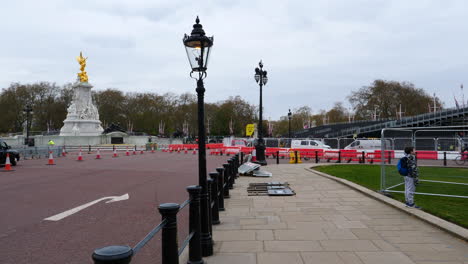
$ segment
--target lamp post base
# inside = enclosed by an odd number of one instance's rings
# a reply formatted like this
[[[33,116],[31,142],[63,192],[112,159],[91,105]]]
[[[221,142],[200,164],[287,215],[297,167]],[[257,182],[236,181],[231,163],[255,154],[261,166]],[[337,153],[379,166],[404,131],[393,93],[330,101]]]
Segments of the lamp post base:
[[[256,151],[256,155],[257,161],[253,163],[261,164],[259,165],[263,166],[266,166],[267,164],[267,162],[265,158],[265,146],[263,142],[263,139],[259,139],[259,141],[255,147]]]

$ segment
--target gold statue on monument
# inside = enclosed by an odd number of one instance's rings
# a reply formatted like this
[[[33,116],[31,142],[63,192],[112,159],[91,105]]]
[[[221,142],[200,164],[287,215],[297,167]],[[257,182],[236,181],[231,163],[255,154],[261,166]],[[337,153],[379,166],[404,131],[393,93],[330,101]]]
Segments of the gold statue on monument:
[[[81,72],[77,74],[80,81],[81,82],[88,82],[88,78],[86,70],[85,72],[86,62],[87,58],[85,58],[82,56],[82,52],[80,52],[80,56],[78,57],[77,58],[78,63],[80,64],[80,68]]]

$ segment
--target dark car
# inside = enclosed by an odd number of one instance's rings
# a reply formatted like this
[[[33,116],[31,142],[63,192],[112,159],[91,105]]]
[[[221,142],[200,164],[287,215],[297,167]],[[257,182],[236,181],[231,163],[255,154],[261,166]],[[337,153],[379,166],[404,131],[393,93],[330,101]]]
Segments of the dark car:
[[[12,150],[11,147],[7,143],[0,139],[0,164],[5,164],[6,160],[6,154],[9,153],[11,165],[16,166],[16,165],[20,158],[19,152],[15,150]]]

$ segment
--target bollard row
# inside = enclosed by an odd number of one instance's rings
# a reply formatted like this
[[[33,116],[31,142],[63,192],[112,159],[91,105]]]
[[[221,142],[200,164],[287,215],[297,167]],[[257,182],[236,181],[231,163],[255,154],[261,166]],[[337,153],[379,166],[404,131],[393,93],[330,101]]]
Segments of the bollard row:
[[[204,263],[202,257],[201,220],[201,205],[200,201],[202,186],[188,186],[189,199],[183,203],[182,207],[176,203],[164,203],[159,206],[158,210],[161,215],[162,219],[161,223],[157,226],[141,241],[133,248],[126,246],[108,246],[94,250],[92,257],[95,264],[129,264],[136,253],[143,247],[161,230],[161,245],[162,249],[161,264],[179,264],[179,254],[183,251],[185,246],[189,245],[189,264],[200,263]],[[232,189],[235,183],[235,179],[238,175],[237,171],[242,162],[239,154],[236,154],[214,172],[209,173],[209,179],[207,179],[209,223],[209,232],[213,238],[212,225],[220,224],[219,211],[225,211],[224,199],[229,197],[229,189]],[[177,234],[177,213],[188,204],[189,206],[189,235],[184,242],[182,248],[179,249]]]

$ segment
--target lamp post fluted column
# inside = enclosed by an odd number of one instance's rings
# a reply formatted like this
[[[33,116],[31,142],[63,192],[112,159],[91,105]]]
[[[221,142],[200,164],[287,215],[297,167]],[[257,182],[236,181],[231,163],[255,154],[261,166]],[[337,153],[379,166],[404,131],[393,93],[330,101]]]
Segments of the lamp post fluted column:
[[[197,86],[196,90],[197,94],[198,118],[198,166],[199,186],[201,186],[200,201],[200,220],[201,224],[200,231],[200,236],[202,256],[211,256],[213,253],[213,241],[210,233],[209,206],[207,179],[206,156],[206,137],[204,105],[204,96],[205,90],[203,80],[206,76],[207,66],[211,48],[213,44],[213,37],[207,37],[205,33],[198,17],[197,18],[190,35],[185,34],[183,41],[192,70],[190,74],[191,77],[197,80]]]
[[[267,75],[267,71],[263,70],[263,64],[261,60],[259,63],[259,68],[258,66],[255,70],[255,76],[254,76],[257,83],[258,83],[260,87],[260,91],[259,114],[258,136],[258,140],[256,146],[255,144],[256,151],[256,155],[257,163],[261,165],[267,165],[267,163],[265,157],[265,145],[263,137],[263,122],[262,115],[263,111],[262,92],[263,86],[267,84],[268,79]]]
[[[201,242],[202,254],[204,256],[211,256],[213,253],[213,243],[211,235],[209,231],[209,209],[208,211],[209,202],[207,188],[207,179],[206,156],[206,131],[204,121],[204,96],[205,90],[204,86],[203,79],[199,79],[197,82],[197,88],[196,88],[198,103],[198,136],[199,134],[198,146],[199,150],[198,154],[199,180],[199,185],[203,188],[200,195],[201,227],[201,233],[200,238]]]
[[[33,110],[31,106],[31,105],[28,104],[23,110],[26,114],[26,136],[25,145],[29,145],[30,143],[29,135],[30,133],[30,117]]]

